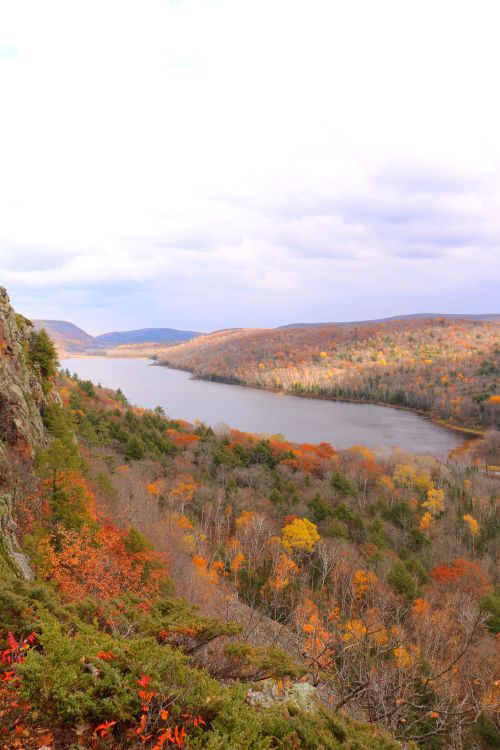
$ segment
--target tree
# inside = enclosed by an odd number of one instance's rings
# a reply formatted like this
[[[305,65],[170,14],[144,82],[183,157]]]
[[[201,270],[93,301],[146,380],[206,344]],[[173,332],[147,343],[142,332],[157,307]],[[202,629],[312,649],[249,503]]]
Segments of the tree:
[[[399,593],[404,595],[409,599],[414,599],[418,593],[418,586],[405,564],[402,560],[397,560],[389,573],[387,579],[390,585]]]
[[[144,443],[142,439],[139,435],[134,435],[128,439],[125,449],[125,458],[128,460],[140,460],[144,457],[145,453],[145,447]]]
[[[431,513],[427,511],[420,520],[419,526],[419,530],[424,532],[429,530],[434,522],[434,519]]]
[[[352,484],[346,476],[339,471],[336,471],[332,476],[330,480],[330,485],[341,497],[345,497],[349,496],[353,497],[353,498],[357,496],[357,491],[356,487]]]
[[[314,522],[319,523],[324,520],[328,517],[332,515],[333,511],[329,504],[323,499],[319,493],[317,493],[311,502],[307,503],[309,508]]]
[[[479,603],[481,610],[487,617],[487,626],[493,633],[498,634],[500,631],[500,586],[496,591],[492,591],[488,593],[481,598]]]
[[[440,514],[444,511],[445,507],[444,501],[445,497],[444,491],[436,488],[430,488],[427,493],[427,500],[422,503],[422,506],[428,509],[429,513],[434,517]]]
[[[466,523],[469,531],[472,537],[473,542],[474,544],[474,539],[478,537],[480,533],[480,528],[479,524],[474,517],[469,514],[462,515],[465,523]]]
[[[284,547],[290,552],[299,550],[307,552],[312,552],[316,543],[320,540],[320,536],[314,523],[305,518],[302,519],[296,518],[289,524],[284,526],[282,541]]]
[[[32,334],[29,350],[29,358],[32,363],[38,365],[43,378],[46,379],[53,377],[56,373],[58,364],[58,359],[55,347],[51,339],[44,328]]]
[[[97,596],[103,599],[110,599],[128,591],[143,596],[158,595],[161,583],[166,577],[165,563],[161,556],[151,548],[138,532],[128,534],[115,528],[112,524],[100,525],[94,535],[85,525],[80,531],[57,526],[57,536],[49,537],[42,541],[43,553],[46,556],[44,578],[55,581],[66,597],[72,599],[78,599],[87,596]]]

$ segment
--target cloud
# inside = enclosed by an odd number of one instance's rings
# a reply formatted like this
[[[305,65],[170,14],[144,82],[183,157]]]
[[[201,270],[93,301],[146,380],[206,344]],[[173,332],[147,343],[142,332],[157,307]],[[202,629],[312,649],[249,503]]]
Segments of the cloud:
[[[493,95],[500,56],[495,36],[496,3],[480,0],[480,11],[445,0],[437,5],[427,0],[410,7],[394,0],[341,2],[336,0],[228,0],[138,1],[59,0],[0,2],[3,20],[1,48],[17,51],[0,70],[0,93],[4,107],[0,130],[0,278],[28,315],[78,318],[100,329],[161,324],[202,329],[246,324],[271,325],[291,320],[348,319],[432,309],[481,311],[495,306],[494,281],[499,281],[500,207],[500,105]]]
[[[17,57],[17,50],[10,45],[6,44],[0,46],[0,60],[6,60]]]

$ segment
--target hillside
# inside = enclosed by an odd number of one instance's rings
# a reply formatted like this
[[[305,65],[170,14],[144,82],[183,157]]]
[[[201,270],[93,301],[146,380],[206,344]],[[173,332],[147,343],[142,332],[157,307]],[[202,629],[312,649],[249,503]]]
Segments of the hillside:
[[[33,320],[33,324],[36,330],[40,330],[45,329],[54,342],[58,350],[62,352],[73,352],[83,351],[93,346],[94,338],[76,325],[66,321],[52,320]]]
[[[397,451],[375,454],[360,445],[348,450],[263,439],[227,428],[220,432],[168,418],[159,407],[152,412],[130,406],[122,394],[54,371],[55,353],[47,339],[11,310],[4,294],[0,322],[4,345],[0,352],[0,403],[4,404],[4,438],[0,477],[2,497],[8,496],[9,518],[2,526],[4,566],[0,566],[0,739],[5,750],[99,748],[279,750],[396,750],[417,745],[427,750],[493,750],[499,743],[500,686],[498,679],[498,483],[482,471],[482,464],[499,446],[495,434],[450,463]],[[23,397],[12,398],[12,378],[22,384]]]
[[[218,679],[241,682],[243,674],[263,681],[259,701],[272,702],[273,689],[264,678],[272,672],[280,685],[305,684],[320,703],[354,719],[366,721],[426,748],[491,747],[500,739],[494,717],[500,700],[496,678],[496,655],[499,516],[496,502],[497,480],[485,476],[474,455],[449,464],[400,452],[376,455],[361,446],[340,452],[327,445],[296,445],[278,440],[264,440],[230,429],[217,434],[208,428],[169,420],[160,409],[150,412],[128,406],[120,395],[64,375],[60,390],[68,414],[72,416],[82,446],[93,455],[90,478],[97,505],[126,529],[131,523],[169,557],[169,573],[177,593],[200,606],[202,615],[242,627],[239,639],[194,655]],[[70,592],[78,582],[79,567],[76,559],[60,579]],[[285,654],[262,661],[262,646],[286,647]],[[296,747],[314,747],[303,733]],[[494,436],[480,451],[496,450]],[[193,632],[183,646],[191,654]],[[330,747],[323,736],[318,746]]]
[[[266,388],[281,389],[293,393],[335,398],[372,401],[421,410],[452,424],[481,429],[499,425],[500,322],[449,318],[411,318],[361,324],[332,324],[274,329],[247,329],[214,333],[157,354],[159,363],[191,371],[199,377]]]
[[[321,327],[326,325],[345,326],[373,323],[386,323],[398,321],[413,320],[438,319],[479,321],[490,322],[500,322],[500,314],[461,314],[439,313],[414,313],[416,314],[398,315],[377,319],[371,319],[357,321],[312,323],[294,323],[281,326],[279,328],[302,327],[306,327],[310,326]]]
[[[106,348],[116,346],[134,344],[177,342],[185,341],[199,336],[200,332],[184,331],[168,328],[146,328],[137,330],[127,331],[111,332],[94,337],[94,342]]]
[[[270,637],[257,647],[244,639],[245,627],[213,616],[217,595],[231,600],[215,565],[209,570],[183,547],[175,516],[166,523],[173,529],[179,555],[161,553],[125,518],[127,501],[146,505],[141,485],[126,499],[119,482],[127,480],[129,470],[153,476],[178,452],[180,462],[175,468],[182,483],[182,455],[192,436],[185,427],[156,414],[129,409],[121,395],[75,381],[55,381],[56,352],[49,339],[11,309],[5,290],[0,290],[0,403],[1,407],[0,482],[0,743],[3,750],[66,750],[80,748],[187,748],[259,750],[288,746],[313,750],[398,750],[399,744],[378,729],[334,713],[322,704],[317,689],[302,681],[305,671],[298,658],[277,649]],[[200,610],[174,595],[173,576],[192,585],[191,601],[201,592]],[[104,512],[104,500],[113,505],[118,526]],[[102,427],[93,421],[98,412]],[[145,498],[153,498],[150,485]]]
[[[2,423],[19,425],[4,447],[1,477],[3,495],[8,491],[10,520],[3,527],[5,565],[0,568],[0,736],[5,748],[143,747],[152,750],[168,747],[256,750],[286,747],[311,750],[391,750],[413,741],[426,750],[496,748],[500,738],[497,721],[500,699],[495,650],[498,645],[498,480],[488,477],[481,468],[499,448],[495,434],[449,463],[397,451],[377,455],[360,445],[348,450],[262,439],[229,429],[217,434],[205,426],[170,420],[159,408],[152,412],[130,406],[123,395],[64,374],[54,379],[55,353],[42,334],[31,334],[28,322],[14,316],[4,295],[1,395],[8,393],[12,376],[33,387]]]
[[[45,329],[53,340],[60,355],[71,354],[113,354],[122,347],[126,355],[128,347],[138,347],[139,356],[143,355],[145,350],[155,351],[158,345],[167,346],[189,340],[202,334],[191,331],[185,331],[169,328],[147,328],[129,331],[118,331],[92,336],[74,324],[65,321],[51,320],[34,320],[33,323],[36,330]]]

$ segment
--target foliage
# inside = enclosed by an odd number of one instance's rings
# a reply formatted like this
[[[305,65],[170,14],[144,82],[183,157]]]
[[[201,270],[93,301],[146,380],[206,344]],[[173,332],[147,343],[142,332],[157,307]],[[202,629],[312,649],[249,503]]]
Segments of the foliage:
[[[406,564],[402,560],[397,560],[394,564],[388,575],[388,581],[393,588],[399,593],[404,595],[410,599],[414,599],[418,594],[418,587]]]
[[[102,738],[145,745],[204,747],[290,747],[384,746],[378,728],[385,728],[408,743],[415,739],[427,750],[471,745],[470,719],[488,735],[497,701],[492,669],[495,642],[484,621],[494,630],[496,606],[492,587],[499,525],[494,482],[477,464],[466,459],[445,463],[428,457],[370,451],[360,446],[340,452],[327,445],[296,445],[279,436],[263,438],[228,429],[217,431],[168,419],[163,412],[133,408],[113,392],[62,374],[59,382],[63,408],[50,404],[44,416],[51,443],[38,452],[35,476],[25,467],[9,467],[9,482],[16,499],[17,520],[24,549],[29,550],[39,579],[34,584],[8,583],[0,589],[0,640],[11,634],[19,645],[33,631],[38,637],[22,657],[8,683],[37,709],[52,713],[55,727],[64,715],[68,734],[85,722]],[[302,675],[322,705],[334,707],[335,717],[316,705],[306,710],[289,699],[290,681]],[[269,681],[275,696],[267,709],[245,703],[249,680]],[[344,711],[372,722],[369,731],[341,718]],[[200,604],[201,613],[171,593]],[[235,612],[240,625],[222,622]],[[468,516],[478,524],[480,534],[474,534]],[[444,668],[445,679],[433,679]]]
[[[306,552],[312,552],[316,543],[320,539],[316,525],[305,518],[301,519],[296,518],[289,524],[285,525],[283,529],[283,545],[289,551],[302,550]]]
[[[337,325],[331,324],[273,329],[247,329],[217,332],[159,352],[157,361],[194,372],[204,378],[325,397],[379,402],[426,411],[452,422],[473,427],[499,426],[498,383],[500,349],[497,323],[438,318],[414,319]]]
[[[354,485],[349,481],[347,477],[337,470],[332,476],[330,482],[333,489],[342,497],[356,497],[357,491]]]
[[[58,363],[57,353],[54,344],[46,331],[43,328],[41,331],[32,331],[29,349],[29,359],[32,364],[38,367],[45,382],[55,376]]]
[[[75,731],[87,723],[103,738],[110,732],[126,741],[128,731],[144,740],[144,745],[151,748],[163,734],[188,738],[190,748],[279,748],[282,741],[297,742],[310,749],[349,747],[376,750],[395,750],[397,744],[365,726],[334,717],[325,710],[307,714],[297,705],[280,704],[261,712],[244,702],[247,689],[240,685],[223,686],[204,670],[192,666],[180,649],[165,644],[154,632],[178,630],[182,621],[184,629],[212,629],[212,637],[224,632],[224,626],[205,622],[180,602],[159,599],[148,612],[137,608],[133,599],[114,600],[113,609],[135,625],[121,632],[109,626],[111,610],[100,612],[99,604],[89,601],[72,606],[64,605],[53,590],[40,588],[39,584],[18,584],[6,578],[0,591],[0,609],[6,626],[14,623],[19,629],[33,624],[36,632],[22,658],[14,663],[16,679],[11,680],[10,698],[17,697],[16,707],[26,700],[56,728],[63,723],[65,738],[76,737]],[[280,668],[281,655],[260,648],[258,661],[267,672]],[[239,653],[249,654],[249,646],[236,643],[226,651],[234,658]],[[29,708],[23,721],[30,722]]]
[[[498,634],[500,631],[500,588],[495,591],[492,591],[484,595],[480,600],[479,604],[481,609],[487,615],[487,624],[492,632]]]

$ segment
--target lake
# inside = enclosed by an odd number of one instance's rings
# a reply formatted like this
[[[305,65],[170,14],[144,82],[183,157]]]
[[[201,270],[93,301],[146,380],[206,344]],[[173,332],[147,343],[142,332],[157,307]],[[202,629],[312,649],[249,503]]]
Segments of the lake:
[[[381,446],[398,446],[409,451],[445,457],[451,450],[464,442],[464,436],[437,425],[424,417],[407,411],[370,404],[359,404],[299,397],[255,389],[193,379],[190,373],[152,365],[150,361],[143,359],[90,357],[63,359],[60,365],[81,378],[115,389],[120,388],[132,404],[147,408],[162,406],[169,417],[193,422],[199,420],[213,427],[222,423],[247,432],[270,435],[280,433],[292,442],[309,443],[329,442],[338,449],[360,444],[373,448]]]

